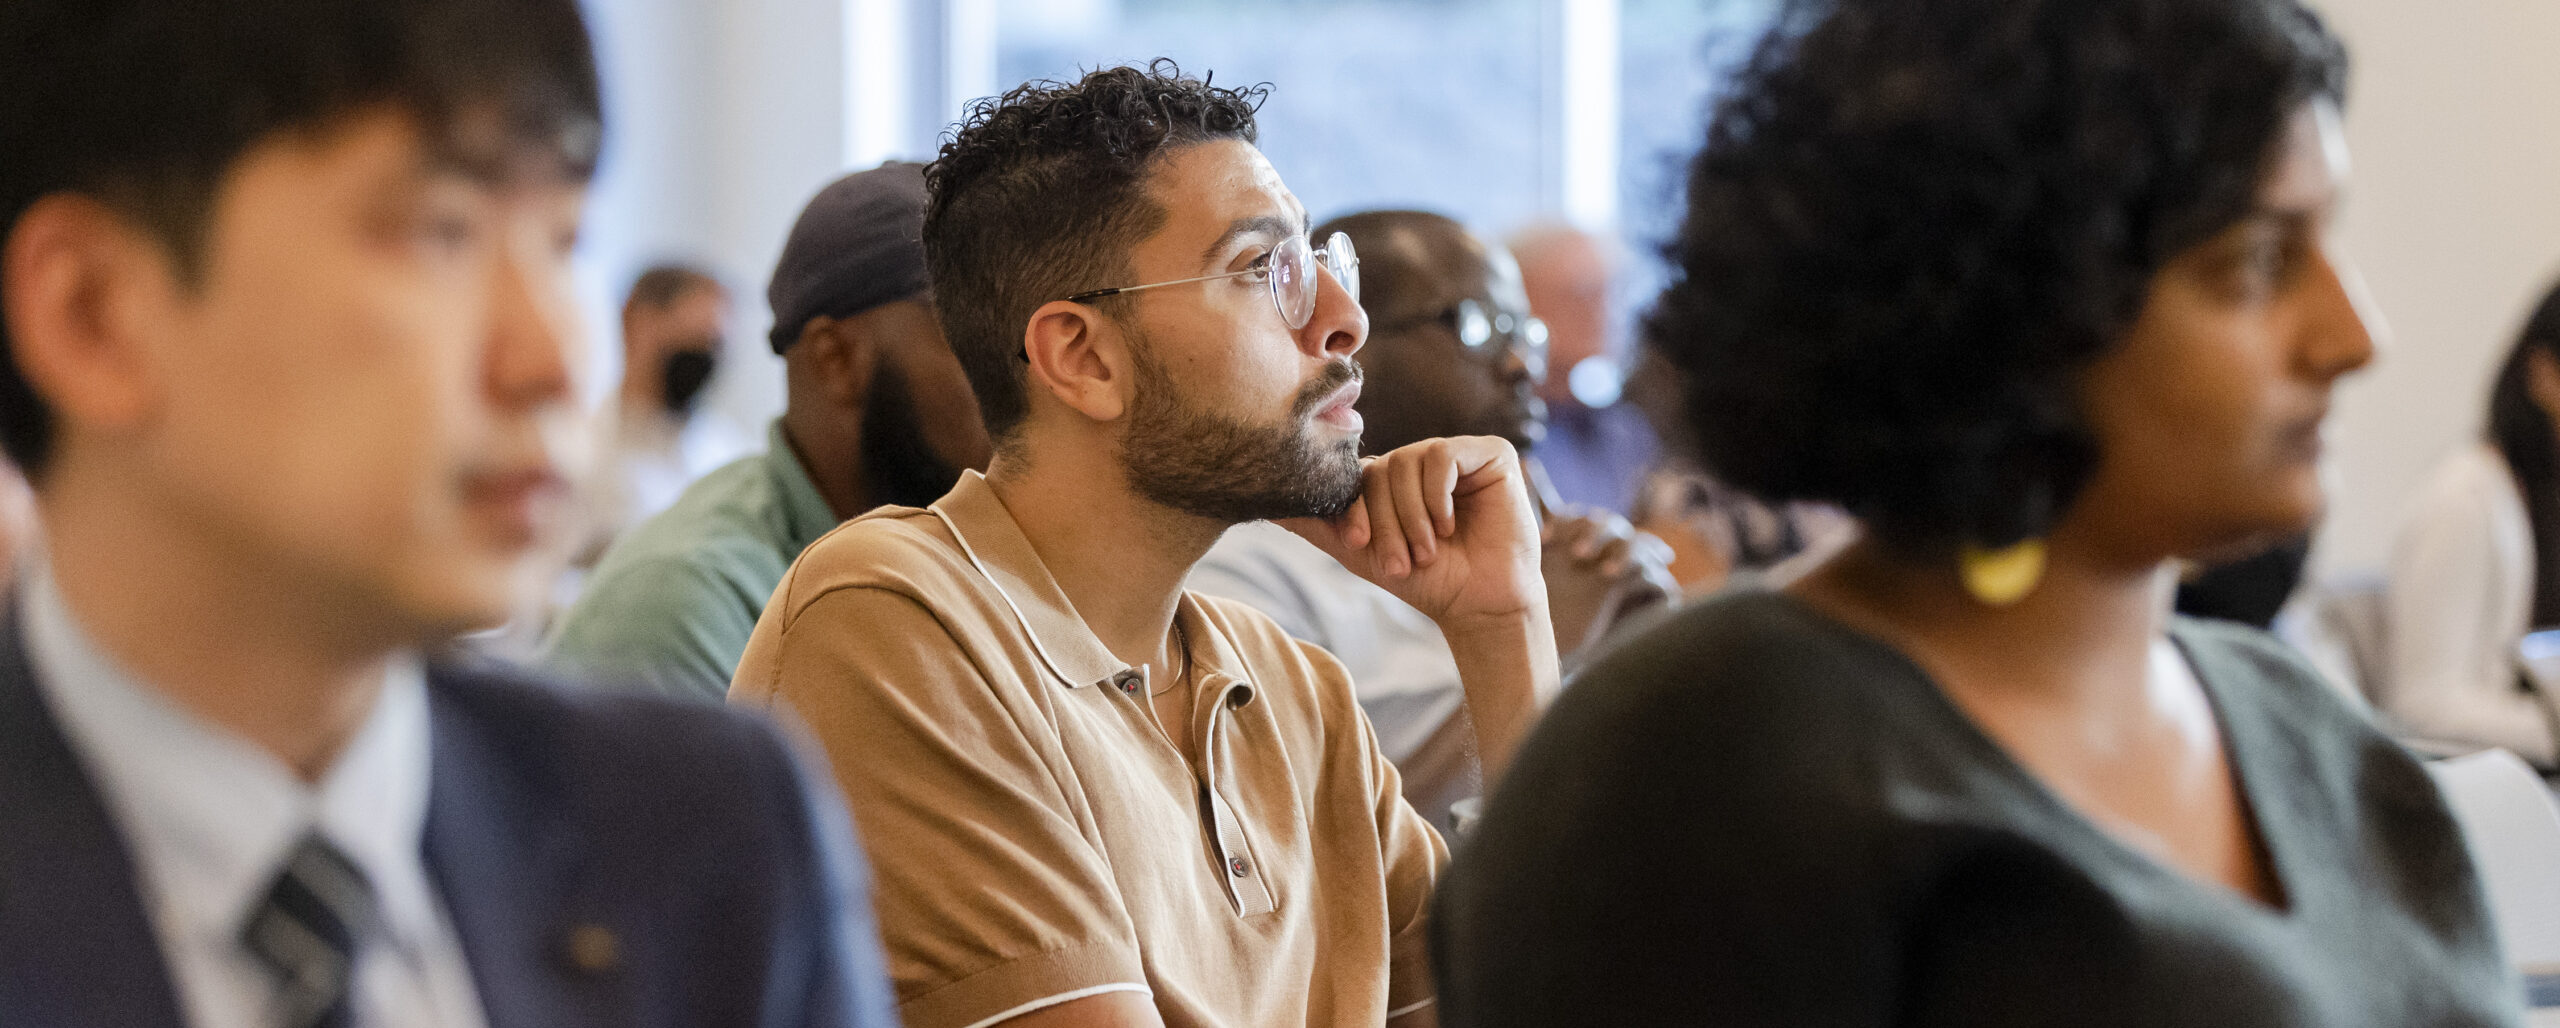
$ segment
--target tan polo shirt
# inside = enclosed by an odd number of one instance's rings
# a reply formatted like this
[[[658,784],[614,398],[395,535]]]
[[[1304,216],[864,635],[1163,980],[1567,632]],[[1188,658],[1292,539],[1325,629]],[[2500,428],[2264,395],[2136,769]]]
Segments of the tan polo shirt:
[[[979,1026],[1077,998],[1119,990],[1148,992],[1169,1026],[1354,1026],[1369,1028],[1430,1002],[1424,915],[1446,846],[1408,805],[1338,662],[1244,605],[1186,592],[1176,615],[1190,641],[1198,685],[1188,725],[1200,765],[1191,765],[1148,713],[1146,670],[1118,661],[1083,623],[993,490],[974,472],[929,510],[881,509],[836,529],[803,552],[766,607],[735,676],[733,701],[790,706],[827,748],[878,878],[873,894],[905,1022],[914,1028]]]

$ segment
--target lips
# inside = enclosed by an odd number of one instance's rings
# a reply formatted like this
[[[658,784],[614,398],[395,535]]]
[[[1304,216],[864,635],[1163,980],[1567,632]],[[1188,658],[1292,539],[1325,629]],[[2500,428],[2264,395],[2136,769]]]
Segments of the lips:
[[[527,547],[538,539],[551,514],[568,493],[565,478],[550,464],[538,464],[511,469],[467,473],[463,480],[463,496],[470,511],[508,547]]]
[[[2325,445],[2322,430],[2328,414],[2327,406],[2323,405],[2304,417],[2289,424],[2280,436],[2289,455],[2299,460],[2316,462],[2321,455]]]
[[[1361,394],[1362,388],[1360,381],[1352,381],[1337,389],[1320,404],[1317,410],[1317,417],[1330,416],[1353,407]]]

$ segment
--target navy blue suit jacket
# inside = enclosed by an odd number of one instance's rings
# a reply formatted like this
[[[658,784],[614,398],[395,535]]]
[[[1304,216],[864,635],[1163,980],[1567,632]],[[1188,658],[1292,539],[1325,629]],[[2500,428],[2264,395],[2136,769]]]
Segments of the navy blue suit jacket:
[[[834,790],[813,785],[769,726],[742,714],[629,697],[575,694],[490,671],[431,669],[432,773],[424,858],[450,913],[491,1028],[808,1026],[882,1028],[896,1024],[858,856]],[[129,849],[36,687],[13,616],[0,629],[0,1025],[12,1028],[180,1028],[186,1021],[138,892]]]

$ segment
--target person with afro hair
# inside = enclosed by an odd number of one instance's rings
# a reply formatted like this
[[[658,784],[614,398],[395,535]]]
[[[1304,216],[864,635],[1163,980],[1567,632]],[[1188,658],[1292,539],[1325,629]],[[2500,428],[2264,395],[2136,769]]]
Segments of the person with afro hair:
[[[2176,568],[2300,534],[2321,516],[2320,428],[2335,382],[2373,357],[2377,325],[2334,231],[2348,170],[2339,121],[2345,57],[2317,16],[2290,0],[1809,0],[1791,5],[1722,103],[1692,168],[1672,282],[1649,318],[1648,337],[1684,380],[1687,441],[1710,473],[1769,502],[1828,502],[1855,517],[1861,536],[1799,580],[1686,608],[1589,667],[1526,743],[1439,892],[1433,930],[1444,1024],[1551,1024],[2261,1026],[2506,1025],[2520,1013],[2469,856],[2427,773],[2266,634],[2168,614]]]

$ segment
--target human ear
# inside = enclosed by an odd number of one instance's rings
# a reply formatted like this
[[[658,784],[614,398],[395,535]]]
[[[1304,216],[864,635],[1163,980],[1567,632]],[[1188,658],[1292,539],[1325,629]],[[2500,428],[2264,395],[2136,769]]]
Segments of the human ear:
[[[795,348],[807,346],[810,366],[816,371],[821,391],[832,404],[847,409],[857,408],[867,399],[871,381],[878,359],[877,348],[857,319],[820,316],[812,319],[804,328]]]
[[[163,244],[97,200],[59,192],[39,199],[21,216],[0,245],[0,281],[4,281],[9,344],[16,368],[60,422],[113,430],[132,428],[146,419],[158,392],[148,338],[176,311],[182,291],[172,256]]]
[[[1028,383],[1090,419],[1104,422],[1116,420],[1126,413],[1133,376],[1122,332],[1087,305],[1054,300],[1034,311],[1023,334],[1024,353],[1029,364]]]

